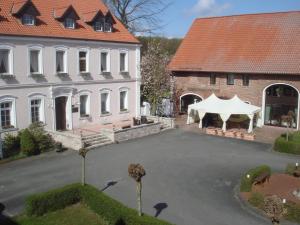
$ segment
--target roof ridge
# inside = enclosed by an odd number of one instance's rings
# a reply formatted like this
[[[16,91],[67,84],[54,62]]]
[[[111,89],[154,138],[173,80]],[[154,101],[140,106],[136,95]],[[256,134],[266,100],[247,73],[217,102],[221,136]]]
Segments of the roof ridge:
[[[241,14],[225,15],[221,16],[217,16],[199,17],[194,20],[210,19],[220,18],[229,17],[236,17],[249,16],[254,15],[252,16],[258,15],[262,15],[277,14],[281,14],[296,13],[300,13],[300,10],[294,10],[290,11],[284,11],[270,12],[254,13]]]

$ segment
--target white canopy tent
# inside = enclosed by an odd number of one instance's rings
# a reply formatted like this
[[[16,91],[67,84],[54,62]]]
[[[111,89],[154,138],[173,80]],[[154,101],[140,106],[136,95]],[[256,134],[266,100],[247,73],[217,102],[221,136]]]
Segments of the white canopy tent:
[[[195,123],[196,112],[198,115],[200,120],[199,124],[199,128],[202,128],[202,121],[206,113],[210,113],[219,114],[223,122],[222,130],[225,132],[226,130],[226,123],[228,119],[229,119],[231,115],[246,115],[249,117],[250,121],[248,132],[250,134],[253,130],[253,121],[255,114],[260,112],[262,108],[252,105],[248,104],[244,102],[235,95],[232,99],[226,100],[220,99],[213,93],[211,96],[204,100],[198,103],[192,104],[188,106],[188,113],[187,124]]]

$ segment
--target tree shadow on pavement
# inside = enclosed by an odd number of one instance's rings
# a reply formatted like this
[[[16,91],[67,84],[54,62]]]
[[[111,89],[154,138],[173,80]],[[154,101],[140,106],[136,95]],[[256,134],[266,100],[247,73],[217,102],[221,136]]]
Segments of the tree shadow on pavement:
[[[7,216],[3,214],[4,209],[5,211],[5,207],[1,202],[0,205],[0,224],[3,225],[18,225],[17,223],[12,220],[12,219]]]
[[[158,203],[152,207],[155,209],[156,209],[155,217],[158,217],[161,213],[162,211],[168,207],[168,204],[166,203]]]

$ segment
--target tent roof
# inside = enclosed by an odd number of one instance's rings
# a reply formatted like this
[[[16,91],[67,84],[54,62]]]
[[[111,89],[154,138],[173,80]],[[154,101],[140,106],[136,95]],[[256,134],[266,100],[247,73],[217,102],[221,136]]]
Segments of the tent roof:
[[[228,100],[224,100],[219,98],[213,93],[211,96],[204,100],[198,103],[192,104],[188,106],[189,110],[191,109],[195,110],[202,111],[202,113],[206,113],[225,114],[229,115],[236,114],[248,114],[246,115],[254,114],[258,112],[260,112],[261,108],[253,105],[248,104],[244,102],[236,95],[232,98]]]

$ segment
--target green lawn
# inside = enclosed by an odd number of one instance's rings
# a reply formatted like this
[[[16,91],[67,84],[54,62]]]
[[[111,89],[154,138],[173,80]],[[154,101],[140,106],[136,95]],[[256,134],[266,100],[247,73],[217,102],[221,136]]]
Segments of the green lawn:
[[[16,217],[16,222],[21,225],[103,225],[105,224],[101,218],[95,213],[90,210],[85,206],[82,204],[77,204],[72,206],[71,206],[59,211],[49,213],[44,215],[40,217],[33,217],[21,216],[17,218]]]

